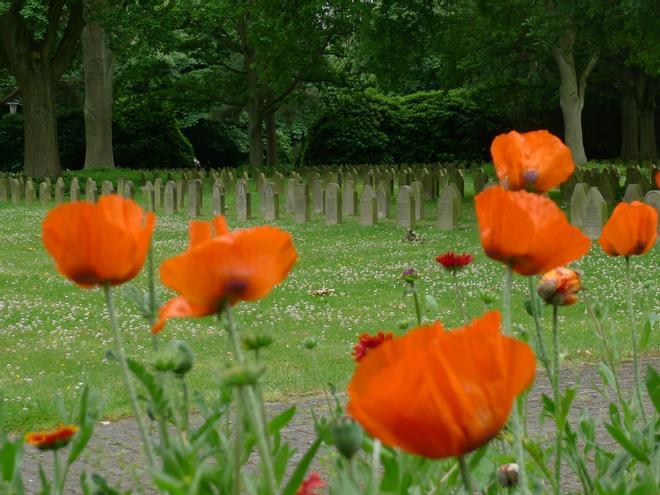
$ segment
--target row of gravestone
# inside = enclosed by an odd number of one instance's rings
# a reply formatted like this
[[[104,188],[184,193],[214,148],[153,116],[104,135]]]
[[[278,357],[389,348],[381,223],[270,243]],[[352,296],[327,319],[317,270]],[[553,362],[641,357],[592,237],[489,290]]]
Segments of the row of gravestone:
[[[654,188],[656,174],[660,173],[660,169],[653,167],[650,169],[650,173],[646,173],[638,167],[628,167],[625,172],[625,179],[622,184],[622,178],[617,169],[613,167],[604,167],[584,170],[579,168],[575,170],[574,174],[560,186],[560,193],[563,201],[568,202],[572,196],[575,185],[579,183],[584,183],[591,187],[597,187],[605,200],[610,207],[615,205],[627,191],[629,185],[634,184],[638,185],[643,195]]]
[[[608,218],[609,205],[597,186],[590,186],[585,183],[577,183],[574,188],[570,201],[570,220],[572,224],[580,228],[586,236],[593,240],[599,239],[602,229]],[[652,206],[660,213],[660,190],[651,190],[643,194],[641,187],[637,184],[628,184],[623,198],[623,202],[642,201]]]

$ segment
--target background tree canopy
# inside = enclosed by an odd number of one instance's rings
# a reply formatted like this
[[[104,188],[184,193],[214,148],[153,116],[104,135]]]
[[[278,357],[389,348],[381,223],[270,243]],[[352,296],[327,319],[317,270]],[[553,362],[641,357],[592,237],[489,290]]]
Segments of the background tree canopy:
[[[658,118],[654,108],[660,80],[660,25],[654,0],[573,0],[441,1],[361,1],[185,0],[174,2],[99,0],[0,0],[0,169],[22,170],[34,176],[55,175],[63,168],[128,167],[190,167],[196,158],[204,167],[302,163],[419,162],[458,159],[486,159],[492,134],[512,129],[546,128],[564,137],[578,163],[594,158],[656,159]],[[21,102],[19,114],[9,116],[9,100]]]

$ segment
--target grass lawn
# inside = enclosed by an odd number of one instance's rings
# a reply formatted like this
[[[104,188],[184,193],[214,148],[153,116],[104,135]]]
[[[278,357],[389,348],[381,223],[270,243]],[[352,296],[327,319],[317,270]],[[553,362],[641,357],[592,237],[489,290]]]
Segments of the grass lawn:
[[[260,302],[236,306],[237,318],[247,329],[272,333],[276,340],[267,351],[267,399],[278,400],[319,392],[323,382],[332,382],[344,388],[352,370],[351,350],[358,334],[387,328],[397,332],[400,320],[415,318],[412,300],[404,298],[400,274],[409,265],[421,273],[420,288],[437,299],[439,309],[433,310],[422,302],[425,320],[440,319],[449,327],[460,325],[451,276],[443,272],[434,257],[447,250],[473,252],[476,261],[459,275],[470,316],[484,312],[479,293],[486,290],[498,296],[504,269],[481,253],[472,204],[471,186],[468,182],[459,228],[449,233],[436,230],[431,219],[420,223],[416,230],[424,239],[418,243],[403,242],[403,233],[392,218],[374,227],[363,227],[352,217],[339,226],[327,226],[319,215],[303,226],[296,224],[284,213],[277,225],[291,232],[300,258],[288,280]],[[39,205],[17,206],[0,204],[0,394],[4,396],[6,420],[10,429],[40,428],[58,420],[52,397],[57,391],[70,404],[85,382],[105,394],[105,415],[116,418],[130,413],[117,364],[105,359],[105,351],[113,346],[101,290],[80,290],[57,273],[40,240],[41,224],[47,209]],[[584,283],[594,300],[610,302],[610,324],[622,355],[630,354],[630,332],[626,322],[624,260],[605,256],[597,244],[578,266],[584,273]],[[177,338],[189,341],[197,357],[191,379],[195,389],[212,395],[215,371],[229,356],[224,336],[212,318],[196,320],[172,320],[162,334],[163,339]],[[600,345],[583,303],[560,310],[561,339],[568,364],[599,359]],[[660,252],[657,248],[645,256],[633,259],[634,299],[639,322],[642,313],[658,306],[658,271]],[[148,326],[129,301],[122,297],[119,307],[129,355],[148,362],[152,348]],[[187,216],[166,216],[161,211],[155,233],[155,255],[158,263],[186,248]],[[532,321],[523,308],[528,282],[517,275],[514,280],[514,320],[532,332]],[[311,335],[320,341],[314,356],[300,347],[301,341]],[[646,352],[656,354],[660,349],[660,339],[655,328]],[[210,218],[211,202],[209,182],[205,183],[204,218]],[[229,225],[241,228],[234,220],[234,198],[227,198]],[[263,223],[257,209],[258,194],[254,194],[252,226]],[[316,296],[311,292],[323,288],[335,289],[332,295]],[[136,179],[140,174],[123,171],[111,174]],[[543,324],[549,333],[550,312],[547,308]],[[436,209],[430,201],[425,207],[429,218]],[[144,287],[146,280],[143,273],[133,283]],[[160,288],[161,301],[170,296],[167,290]],[[284,212],[284,197],[279,211]]]

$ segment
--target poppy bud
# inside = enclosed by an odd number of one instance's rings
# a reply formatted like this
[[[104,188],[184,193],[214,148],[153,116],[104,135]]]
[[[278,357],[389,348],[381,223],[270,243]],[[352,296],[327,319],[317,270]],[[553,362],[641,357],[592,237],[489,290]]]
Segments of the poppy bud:
[[[332,435],[335,446],[342,455],[350,460],[361,448],[364,436],[363,428],[355,421],[348,417],[343,417],[335,422],[332,428]]]
[[[252,334],[246,336],[242,338],[242,344],[243,348],[249,351],[257,351],[263,348],[267,347],[273,343],[273,339],[270,335],[264,334]]]
[[[561,306],[574,304],[577,300],[577,294],[581,288],[580,276],[576,271],[563,267],[559,267],[546,273],[539,282],[537,289],[539,296],[548,304]]]
[[[309,350],[310,350],[314,349],[317,345],[318,344],[317,340],[313,337],[309,337],[305,339],[304,339],[302,343],[303,348]]]
[[[182,376],[191,370],[193,363],[193,355],[191,350],[187,343],[179,340],[171,340],[165,348],[160,351],[156,356],[153,364],[155,369],[159,371],[170,371]]]
[[[266,370],[262,365],[246,364],[240,364],[224,369],[220,374],[219,379],[222,384],[228,386],[238,386],[255,385]]]
[[[497,296],[491,292],[481,292],[480,294],[480,298],[483,303],[487,305],[491,305],[495,303],[497,299]]]
[[[405,282],[412,285],[417,278],[419,278],[418,273],[416,272],[414,268],[411,267],[406,269],[402,272],[402,277]]]
[[[497,477],[498,481],[502,487],[513,487],[518,484],[519,476],[519,469],[517,463],[512,463],[508,464],[505,464],[499,467],[497,473]]]

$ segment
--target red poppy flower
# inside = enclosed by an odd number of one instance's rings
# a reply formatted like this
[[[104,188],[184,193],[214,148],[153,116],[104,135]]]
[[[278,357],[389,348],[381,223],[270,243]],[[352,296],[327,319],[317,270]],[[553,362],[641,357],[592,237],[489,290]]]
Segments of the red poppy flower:
[[[479,224],[481,243],[487,256],[511,266],[513,270],[522,275],[542,274],[558,266],[565,265],[578,259],[588,252],[591,242],[577,227],[570,225],[565,216],[554,202],[543,196],[522,191],[505,191],[502,187],[494,186],[480,193],[475,198],[477,219]]]
[[[577,294],[581,288],[581,282],[580,275],[575,271],[571,269],[563,267],[558,267],[544,274],[539,283],[537,289],[538,294],[546,303],[556,305],[571,305],[577,302]]]
[[[25,442],[34,446],[40,450],[57,450],[67,445],[79,429],[79,427],[75,425],[62,425],[55,429],[40,431],[30,432],[25,435]]]
[[[302,483],[296,492],[296,495],[318,495],[317,489],[325,487],[325,483],[317,472],[312,472]]]
[[[468,253],[458,254],[454,252],[450,251],[436,257],[436,261],[442,265],[446,270],[451,271],[457,271],[470,264],[474,259],[472,255]]]
[[[115,195],[104,196],[95,204],[84,201],[62,204],[48,212],[42,226],[42,239],[47,250],[55,260],[58,271],[81,287],[88,288],[103,284],[117,285],[130,280],[138,274],[146,258],[155,222],[155,214],[145,213],[134,201]]]
[[[608,254],[614,256],[621,256],[640,255],[646,253],[654,246],[657,236],[658,213],[652,206],[635,201],[630,203],[619,203],[613,212],[610,218],[603,228],[599,242],[603,250]]]
[[[348,412],[373,436],[389,446],[397,446],[408,452],[431,458],[441,458],[462,455],[475,449],[491,440],[506,423],[515,397],[531,385],[535,374],[535,359],[531,348],[526,344],[500,333],[500,316],[498,312],[490,312],[466,326],[450,332],[444,331],[440,323],[416,328],[404,335],[384,342],[377,348],[371,351],[358,363],[348,388],[349,399]]]
[[[391,340],[394,335],[390,332],[385,333],[380,331],[375,335],[364,333],[359,336],[358,343],[354,346],[353,355],[355,361],[358,362],[367,354],[367,352],[379,346],[386,340]]]
[[[179,294],[160,308],[157,322],[152,328],[152,333],[158,333],[164,326],[167,319],[175,317],[198,317],[216,314],[224,301],[232,305],[240,301],[253,301],[265,296],[278,284],[284,280],[294,264],[297,256],[290,233],[268,226],[237,230],[229,232],[222,216],[213,220],[217,236],[212,237],[212,224],[204,222],[190,222],[190,246],[185,252],[167,260],[161,265],[160,272],[162,282]]]
[[[497,136],[493,141],[491,147],[491,153],[496,172],[501,184],[505,189],[512,190],[525,189],[542,193],[554,188],[566,180],[573,172],[575,168],[570,150],[559,138],[544,130],[521,133],[514,131]]]

